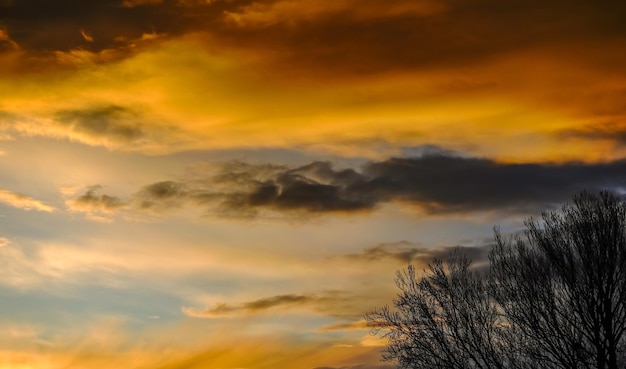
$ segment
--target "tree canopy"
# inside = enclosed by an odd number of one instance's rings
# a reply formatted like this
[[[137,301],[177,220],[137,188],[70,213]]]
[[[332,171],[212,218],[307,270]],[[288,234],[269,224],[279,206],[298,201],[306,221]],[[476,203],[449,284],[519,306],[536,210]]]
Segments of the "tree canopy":
[[[480,270],[472,267],[471,261],[460,251],[453,252],[447,260],[434,259],[420,277],[412,265],[397,274],[396,283],[400,291],[391,308],[386,306],[365,314],[369,326],[390,340],[383,354],[383,360],[396,361],[400,369],[519,368],[571,369],[576,368],[618,369],[626,367],[626,204],[615,194],[603,192],[599,194],[580,193],[557,211],[544,212],[539,220],[527,219],[523,236],[505,237],[495,228],[495,242],[489,254],[489,268]]]

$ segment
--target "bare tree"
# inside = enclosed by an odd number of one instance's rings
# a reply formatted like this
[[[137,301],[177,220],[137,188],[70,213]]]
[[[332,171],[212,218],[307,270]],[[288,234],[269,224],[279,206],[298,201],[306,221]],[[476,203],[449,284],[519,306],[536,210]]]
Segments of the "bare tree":
[[[507,368],[507,353],[503,352],[502,342],[498,332],[502,323],[500,315],[493,304],[483,277],[477,272],[469,270],[470,261],[456,250],[445,263],[437,258],[430,265],[424,276],[418,280],[413,266],[409,266],[407,270],[397,273],[396,283],[400,291],[398,298],[394,301],[395,311],[386,306],[365,315],[368,325],[383,332],[389,340],[389,345],[383,354],[384,360],[396,360],[401,368],[421,369],[484,368]]]
[[[569,369],[582,368],[617,369],[626,366],[626,204],[613,194],[604,192],[597,195],[582,193],[557,211],[543,213],[540,222],[530,218],[526,223],[525,237],[505,238],[495,229],[495,244],[490,253],[490,267],[485,274],[470,270],[470,261],[457,251],[445,263],[436,259],[419,279],[413,267],[398,273],[396,283],[400,291],[392,309],[387,306],[365,315],[368,325],[389,338],[389,344],[383,354],[383,359],[396,361],[401,369],[442,368],[521,368]]]
[[[580,368],[617,369],[623,366],[626,324],[626,204],[611,193],[604,192],[598,195],[583,193],[574,197],[572,202],[564,205],[560,212],[547,212],[543,214],[541,223],[531,219],[526,222],[526,240],[505,241],[496,230],[496,244],[490,255],[490,261],[494,295],[510,323],[524,335],[528,353],[542,359],[557,363],[564,368]]]

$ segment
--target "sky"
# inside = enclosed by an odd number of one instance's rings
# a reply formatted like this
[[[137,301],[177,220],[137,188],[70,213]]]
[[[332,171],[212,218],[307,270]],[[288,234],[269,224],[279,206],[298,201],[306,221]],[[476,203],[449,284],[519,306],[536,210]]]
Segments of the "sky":
[[[412,263],[420,270],[431,260],[461,246],[478,264],[485,262],[496,224],[506,234],[523,230],[523,220],[555,207],[580,191],[626,191],[626,2],[569,0],[89,0],[0,0],[0,369],[390,369],[392,364],[379,361],[384,339],[371,335],[363,320],[364,313],[393,302],[395,272]]]

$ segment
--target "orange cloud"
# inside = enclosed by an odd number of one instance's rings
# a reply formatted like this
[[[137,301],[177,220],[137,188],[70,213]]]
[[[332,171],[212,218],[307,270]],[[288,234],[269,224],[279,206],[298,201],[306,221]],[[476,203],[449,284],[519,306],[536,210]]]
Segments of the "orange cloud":
[[[94,40],[94,38],[83,29],[80,30],[82,36],[85,40],[85,41],[89,42],[93,42]]]
[[[428,16],[437,14],[446,10],[447,6],[444,2],[428,0],[406,1],[396,1],[381,7],[376,1],[337,0],[330,3],[323,3],[313,0],[298,1],[292,0],[281,0],[265,3],[256,2],[225,13],[226,20],[242,27],[260,27],[278,24],[295,25],[301,22],[314,22],[317,18],[334,14],[340,14],[344,16],[367,19],[409,15]]]
[[[626,114],[621,103],[625,86],[624,57],[617,52],[622,42],[619,32],[612,38],[602,37],[604,27],[620,27],[609,8],[578,4],[565,19],[557,3],[547,5],[542,11],[563,22],[534,21],[538,10],[529,3],[520,3],[500,13],[496,3],[488,0],[479,10],[463,2],[401,1],[383,5],[379,2],[346,0],[331,3],[280,1],[247,4],[219,1],[166,2],[131,8],[133,12],[154,19],[154,28],[133,29],[131,24],[117,29],[88,28],[96,37],[93,42],[79,41],[47,48],[53,52],[36,52],[33,44],[2,59],[3,84],[0,88],[3,110],[21,118],[10,126],[21,134],[63,138],[116,150],[131,150],[154,154],[190,150],[210,150],[257,147],[281,147],[346,156],[399,156],[401,148],[428,143],[507,161],[611,160],[626,155],[626,149],[616,140],[558,134],[605,122],[621,122]],[[224,14],[237,18],[240,26],[224,25]],[[58,11],[51,18],[65,21],[66,14]],[[575,43],[569,42],[571,33],[582,35]],[[82,26],[72,24],[73,35]],[[115,11],[132,11],[120,5]],[[138,133],[130,138],[121,131]],[[110,39],[101,41],[101,33]]]
[[[6,48],[14,50],[18,50],[19,46],[15,41],[10,38],[8,33],[6,29],[1,29],[0,27],[0,51],[2,51],[2,49],[6,47]]]
[[[164,0],[123,0],[122,5],[124,7],[131,8],[139,6],[150,5],[155,5],[162,4]]]

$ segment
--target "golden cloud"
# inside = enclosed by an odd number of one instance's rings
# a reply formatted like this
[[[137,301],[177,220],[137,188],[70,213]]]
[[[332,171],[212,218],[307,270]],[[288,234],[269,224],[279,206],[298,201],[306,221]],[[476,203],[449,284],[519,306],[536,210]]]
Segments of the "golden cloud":
[[[0,202],[5,204],[19,209],[28,210],[33,210],[45,212],[52,212],[55,210],[53,207],[31,197],[18,193],[2,189],[0,189]]]
[[[599,29],[615,23],[611,12],[590,5],[575,9],[575,20],[563,18],[562,29],[546,22],[546,39],[534,38],[535,26],[520,33],[506,30],[536,15],[537,9],[525,3],[496,17],[496,5],[488,0],[482,13],[463,2],[400,1],[381,6],[379,1],[344,0],[330,3],[283,0],[258,3],[191,1],[184,4],[131,2],[135,11],[163,22],[161,27],[116,33],[109,42],[100,43],[100,34],[112,34],[112,30],[89,29],[92,43],[79,34],[81,44],[52,48],[50,55],[32,49],[7,51],[2,59],[3,84],[0,88],[3,110],[21,118],[12,127],[21,134],[65,138],[110,149],[160,153],[252,147],[281,147],[343,155],[375,157],[399,155],[400,148],[429,143],[508,161],[609,160],[626,155],[626,149],[614,140],[558,135],[565,130],[579,131],[591,123],[623,120],[626,114],[621,103],[626,85],[625,58],[617,53],[622,37],[602,39]],[[114,106],[109,117],[99,116],[108,128],[98,129],[86,119]],[[544,10],[558,18],[560,7],[552,3]],[[131,140],[119,133],[125,129],[142,133]],[[237,21],[235,27],[223,24],[224,14]],[[568,41],[571,33],[586,35],[575,43]],[[295,22],[299,25],[286,33],[285,23]],[[7,30],[0,38],[10,40]],[[131,11],[123,6],[115,11]],[[583,95],[577,86],[585,86]]]

